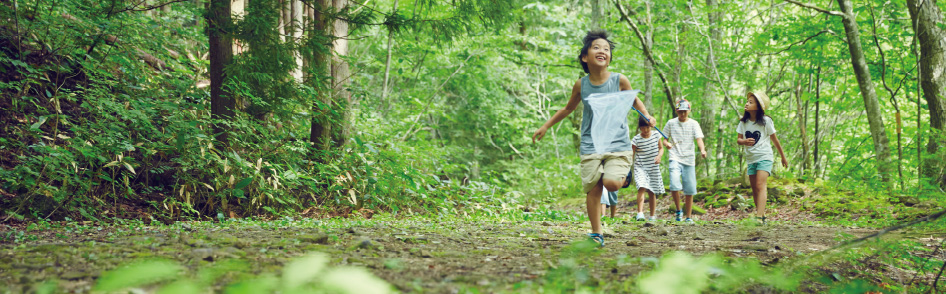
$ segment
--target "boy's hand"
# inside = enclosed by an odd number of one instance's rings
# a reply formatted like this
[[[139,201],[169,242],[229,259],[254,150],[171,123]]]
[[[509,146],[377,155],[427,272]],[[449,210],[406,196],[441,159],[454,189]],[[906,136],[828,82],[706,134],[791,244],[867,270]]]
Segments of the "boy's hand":
[[[672,144],[670,142],[666,141],[664,141],[664,144],[667,149],[671,149],[672,148]]]
[[[781,161],[784,167],[788,168],[788,162],[786,158],[782,157]]]
[[[656,125],[656,121],[654,117],[649,115],[646,118],[650,124],[650,126],[655,127]]]
[[[661,157],[656,157],[654,161],[654,165],[655,164],[659,165],[661,161]]]
[[[704,160],[707,156],[707,154],[705,150],[701,150],[701,155],[703,159],[704,157]]]
[[[533,144],[535,144],[535,143],[543,138],[547,130],[544,126],[542,127],[536,131],[532,137]]]

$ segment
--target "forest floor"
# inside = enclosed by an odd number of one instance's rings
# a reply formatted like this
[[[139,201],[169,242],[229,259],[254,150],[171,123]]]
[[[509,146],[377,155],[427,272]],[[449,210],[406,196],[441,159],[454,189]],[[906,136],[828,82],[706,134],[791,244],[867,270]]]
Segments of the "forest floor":
[[[178,262],[191,274],[225,260],[241,260],[247,264],[244,274],[277,273],[288,261],[314,251],[328,253],[333,266],[362,266],[403,292],[443,293],[476,292],[514,292],[523,287],[542,287],[551,271],[567,265],[566,253],[589,231],[587,221],[571,220],[516,221],[499,218],[480,220],[452,216],[441,219],[429,218],[377,217],[373,219],[317,220],[312,219],[259,221],[234,220],[219,222],[178,222],[171,225],[117,224],[103,225],[87,222],[0,225],[4,238],[0,244],[0,285],[6,285],[8,291],[24,293],[42,282],[54,281],[59,289],[68,292],[88,292],[103,272],[139,258],[162,258]],[[665,219],[651,222],[634,221],[629,213],[605,221],[606,246],[578,258],[585,266],[578,279],[581,284],[616,291],[627,291],[623,282],[653,268],[658,258],[672,251],[684,251],[696,256],[715,254],[730,258],[748,258],[768,266],[827,250],[844,241],[874,233],[877,229],[831,226],[797,218],[808,218],[796,213],[791,219],[777,216],[766,225],[759,225],[744,213],[711,212],[691,225]],[[885,277],[906,283],[914,273],[883,269]],[[226,275],[214,284],[217,290],[236,279],[238,275]],[[918,234],[915,239],[934,247],[941,240],[932,235],[925,239]],[[575,207],[564,207],[576,214]],[[858,271],[851,265],[852,276]],[[946,261],[946,254],[936,257]]]

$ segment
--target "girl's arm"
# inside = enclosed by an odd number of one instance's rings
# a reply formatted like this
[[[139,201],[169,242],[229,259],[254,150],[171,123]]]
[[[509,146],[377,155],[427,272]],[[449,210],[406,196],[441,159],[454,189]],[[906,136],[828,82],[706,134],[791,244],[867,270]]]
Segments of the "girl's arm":
[[[655,164],[660,164],[664,151],[663,146],[662,148],[664,138],[660,138],[659,140],[658,138],[658,153],[655,159]]]
[[[777,149],[781,157],[781,161],[784,167],[788,168],[788,162],[784,154],[783,150],[777,137],[775,133],[769,136],[772,142],[773,142]]]
[[[547,130],[565,118],[576,109],[581,100],[581,81],[579,80],[573,85],[572,94],[565,108],[558,111],[541,127],[532,135],[533,143],[542,139],[544,136]]]
[[[633,104],[633,107],[641,111],[641,112],[652,126],[656,126],[656,120],[651,116],[641,100],[635,96],[635,100]],[[619,80],[619,89],[622,91],[629,90],[633,90],[631,86],[630,81],[622,74]]]
[[[737,145],[751,146],[755,143],[755,139],[750,138],[746,139],[743,138],[745,137],[741,134],[738,134],[737,141]]]

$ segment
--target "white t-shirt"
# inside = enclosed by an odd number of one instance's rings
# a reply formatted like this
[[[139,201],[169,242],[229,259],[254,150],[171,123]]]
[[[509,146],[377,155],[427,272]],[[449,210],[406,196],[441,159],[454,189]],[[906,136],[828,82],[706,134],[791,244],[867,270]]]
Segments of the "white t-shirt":
[[[773,121],[770,117],[766,116],[764,118],[765,126],[760,125],[753,121],[745,122],[740,121],[736,130],[738,134],[742,134],[744,139],[752,138],[756,140],[756,143],[752,146],[745,147],[745,154],[747,157],[747,163],[752,164],[760,161],[767,160],[774,161],[773,152],[770,143],[770,135],[777,133]]]
[[[667,122],[662,130],[672,141],[674,146],[668,150],[669,155],[669,159],[688,166],[695,166],[695,151],[696,146],[695,141],[697,139],[704,138],[704,135],[698,122],[692,118],[688,118],[686,122],[680,122],[678,118],[673,118]]]

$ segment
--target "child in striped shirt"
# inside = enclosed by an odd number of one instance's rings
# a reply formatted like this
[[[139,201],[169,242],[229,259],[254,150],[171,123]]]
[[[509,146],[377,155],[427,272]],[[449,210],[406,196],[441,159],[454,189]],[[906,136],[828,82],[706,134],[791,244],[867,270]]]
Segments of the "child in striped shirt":
[[[659,136],[653,134],[649,123],[643,118],[638,118],[638,127],[639,133],[632,139],[631,144],[634,151],[635,161],[633,165],[634,178],[637,188],[637,194],[638,212],[636,216],[637,220],[641,221],[645,220],[645,216],[643,212],[645,193],[649,195],[650,221],[656,220],[656,194],[663,194],[665,191],[662,176],[659,166],[663,153],[662,143],[663,139]]]

